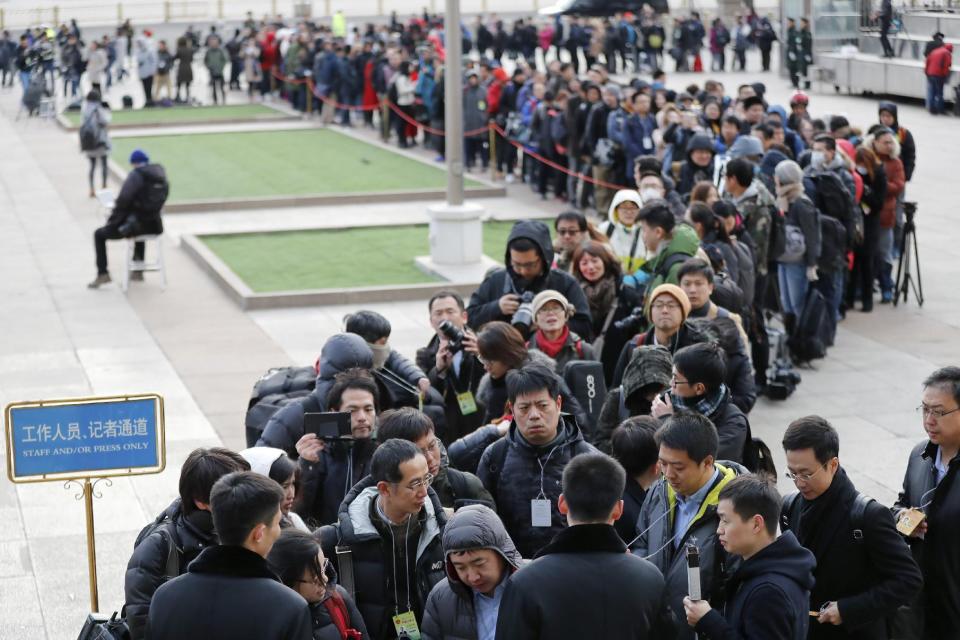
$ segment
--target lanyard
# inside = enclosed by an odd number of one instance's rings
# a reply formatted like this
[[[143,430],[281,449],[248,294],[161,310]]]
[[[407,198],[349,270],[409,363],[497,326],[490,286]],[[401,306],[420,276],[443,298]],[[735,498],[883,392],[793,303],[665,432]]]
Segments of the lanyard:
[[[548,464],[553,454],[559,447],[559,445],[552,448],[548,454],[545,462],[541,460],[539,456],[536,458],[541,469],[540,482],[540,491],[536,498],[537,499],[547,499],[545,492],[545,488],[544,484],[545,480],[545,469]]]

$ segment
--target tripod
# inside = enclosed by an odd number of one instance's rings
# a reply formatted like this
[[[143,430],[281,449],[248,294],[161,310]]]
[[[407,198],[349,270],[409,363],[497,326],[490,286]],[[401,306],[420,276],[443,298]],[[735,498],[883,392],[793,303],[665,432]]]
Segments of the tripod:
[[[919,253],[914,219],[916,214],[917,206],[916,202],[903,202],[904,212],[906,217],[899,249],[900,253],[893,301],[894,306],[897,306],[901,293],[905,304],[911,288],[918,304],[921,308],[924,301],[920,268]],[[915,265],[916,271],[916,278],[912,275],[911,264]]]

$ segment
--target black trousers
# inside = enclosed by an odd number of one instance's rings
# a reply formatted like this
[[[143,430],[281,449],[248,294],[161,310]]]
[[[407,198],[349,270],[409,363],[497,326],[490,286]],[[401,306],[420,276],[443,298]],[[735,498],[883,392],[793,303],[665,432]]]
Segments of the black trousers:
[[[145,101],[148,106],[153,104],[152,88],[153,84],[153,76],[149,76],[149,77],[141,79],[142,84],[145,97]]]
[[[888,38],[888,34],[892,24],[892,20],[881,20],[880,39],[882,46],[884,55],[888,57],[894,57],[894,51]]]
[[[105,155],[99,158],[93,157],[89,157],[90,168],[89,173],[89,185],[92,192],[94,190],[96,166],[99,159],[102,171],[102,188],[106,189],[107,183],[108,168],[107,161],[107,156]]]
[[[760,49],[762,61],[762,71],[770,71],[771,49],[769,48],[762,48]]]
[[[96,262],[98,275],[107,274],[108,272],[107,264],[106,241],[120,239],[126,237],[119,232],[119,225],[112,224],[108,224],[97,229],[94,233],[94,239],[96,255]],[[143,242],[136,242],[134,249],[134,259],[140,261],[144,260],[145,246]]]

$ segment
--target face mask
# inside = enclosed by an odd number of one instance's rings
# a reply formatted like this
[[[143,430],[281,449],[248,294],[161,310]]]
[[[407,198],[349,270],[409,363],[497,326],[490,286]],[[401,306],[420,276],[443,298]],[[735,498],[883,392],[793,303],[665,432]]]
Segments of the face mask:
[[[383,368],[391,352],[391,348],[388,344],[380,345],[368,343],[373,355],[373,368],[378,370]]]
[[[825,161],[825,156],[824,152],[818,151],[813,151],[811,154],[811,164],[816,167],[822,166]]]
[[[640,192],[642,202],[646,203],[656,199],[660,199],[664,196],[660,191],[654,188],[646,188]]]

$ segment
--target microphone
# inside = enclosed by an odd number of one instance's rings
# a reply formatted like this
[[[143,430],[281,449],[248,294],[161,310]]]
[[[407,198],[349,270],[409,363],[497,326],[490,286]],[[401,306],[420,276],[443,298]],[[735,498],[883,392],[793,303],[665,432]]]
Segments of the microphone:
[[[685,554],[687,565],[688,595],[693,600],[701,600],[700,565],[699,549],[693,544],[688,544],[685,548]]]

